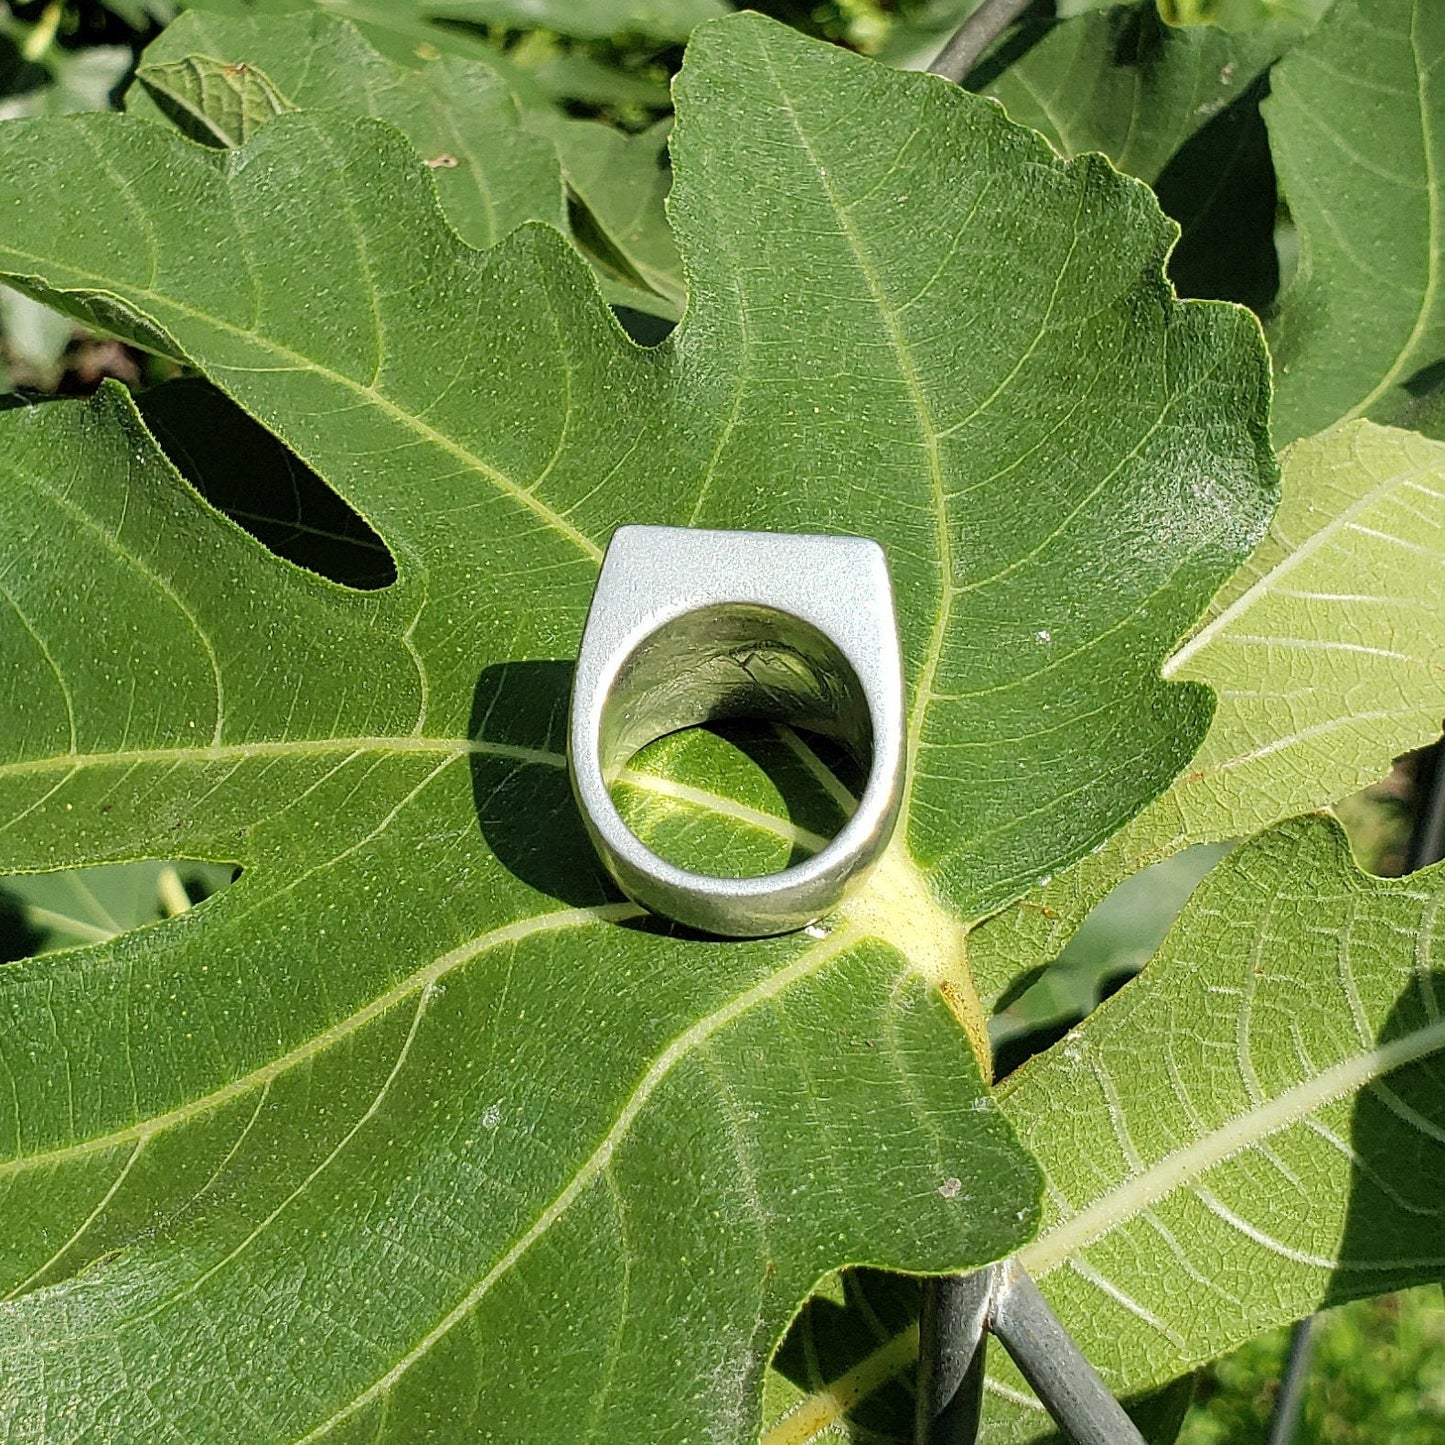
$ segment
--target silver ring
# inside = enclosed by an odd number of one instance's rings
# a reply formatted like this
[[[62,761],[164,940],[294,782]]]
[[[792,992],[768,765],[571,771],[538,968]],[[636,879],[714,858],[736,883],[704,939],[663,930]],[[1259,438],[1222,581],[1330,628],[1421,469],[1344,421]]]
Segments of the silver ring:
[[[583,634],[571,700],[567,757],[574,793],[595,846],[612,877],[629,897],[654,912],[704,932],[735,937],[760,937],[799,929],[828,911],[887,848],[903,794],[905,739],[902,669],[892,590],[883,549],[871,539],[630,525],[617,530],[606,553]],[[608,787],[639,748],[674,731],[726,717],[786,721],[838,740],[869,770],[859,805],[835,838],[813,857],[774,874],[742,878],[709,876],[677,867],[650,850],[626,827]]]

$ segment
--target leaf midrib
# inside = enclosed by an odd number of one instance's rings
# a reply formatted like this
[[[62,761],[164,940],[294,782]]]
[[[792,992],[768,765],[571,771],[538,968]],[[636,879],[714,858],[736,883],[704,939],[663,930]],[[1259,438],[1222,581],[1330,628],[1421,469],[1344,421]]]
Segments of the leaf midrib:
[[[476,754],[558,766],[565,765],[565,756],[555,752],[487,741],[452,737],[365,735],[346,737],[162,747],[93,752],[71,752],[0,764],[0,782],[15,777],[115,766],[131,767],[152,764],[202,764],[263,758],[322,757],[339,752],[367,753],[371,752],[449,756]]]
[[[1195,655],[1202,651],[1234,621],[1271,594],[1278,583],[1300,567],[1396,488],[1405,485],[1424,468],[1414,468],[1407,470],[1394,470],[1341,512],[1335,514],[1258,578],[1250,587],[1196,633],[1163,664],[1161,672],[1166,679],[1174,678]],[[1267,540],[1277,541],[1278,519],[1269,529]],[[1376,429],[1366,422],[1357,437]],[[1354,450],[1357,457],[1361,451],[1357,442]]]
[[[1035,1278],[1043,1278],[1074,1254],[1138,1217],[1143,1211],[1203,1176],[1208,1170],[1311,1115],[1317,1109],[1355,1093],[1390,1072],[1445,1047],[1445,1019],[1344,1060],[1241,1113],[1190,1144],[1163,1157],[1099,1197],[1093,1203],[1042,1233],[1019,1252],[1019,1259]]]
[[[927,460],[931,505],[934,519],[938,589],[935,617],[916,687],[907,740],[909,766],[918,755],[925,721],[949,623],[954,594],[952,543],[938,429],[918,368],[894,308],[883,287],[880,270],[839,195],[804,128],[796,107],[781,81],[771,55],[760,44],[758,52],[798,140],[813,167],[883,325],[914,415]],[[898,823],[899,831],[906,837],[912,793],[910,788],[905,792]]]

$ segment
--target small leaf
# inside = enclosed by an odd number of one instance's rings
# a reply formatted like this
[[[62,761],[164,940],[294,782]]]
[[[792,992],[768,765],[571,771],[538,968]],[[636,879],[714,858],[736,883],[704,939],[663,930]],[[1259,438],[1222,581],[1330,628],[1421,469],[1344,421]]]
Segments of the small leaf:
[[[1428,0],[1338,0],[1314,34],[1275,69],[1265,112],[1282,186],[1299,236],[1298,273],[1285,292],[1269,335],[1276,362],[1275,437],[1281,445],[1355,416],[1394,421],[1408,400],[1407,386],[1421,371],[1445,358],[1445,243],[1437,214],[1445,165],[1445,99],[1440,88],[1445,49],[1445,8]]]
[[[531,128],[556,143],[570,194],[585,215],[574,222],[574,235],[606,281],[616,283],[616,295],[604,288],[612,301],[647,309],[675,320],[681,313],[686,297],[680,258],[665,216],[664,204],[672,180],[665,149],[672,122],[664,121],[633,137],[604,124],[536,114],[527,119]]]
[[[136,78],[185,133],[203,144],[234,146],[244,143],[258,126],[295,107],[260,69],[246,62],[227,62],[196,54],[170,62],[148,62],[137,69]]]

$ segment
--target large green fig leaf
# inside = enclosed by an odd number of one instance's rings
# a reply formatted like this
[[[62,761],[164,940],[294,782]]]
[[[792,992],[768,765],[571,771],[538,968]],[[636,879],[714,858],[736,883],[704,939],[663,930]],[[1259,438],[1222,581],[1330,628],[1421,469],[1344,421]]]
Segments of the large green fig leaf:
[[[368,519],[396,558],[396,583],[362,595],[282,563],[201,502],[163,463],[122,397],[5,416],[6,677],[17,699],[0,769],[0,869],[187,856],[239,863],[240,880],[196,909],[113,942],[12,966],[0,979],[12,1095],[0,1099],[10,1300],[0,1317],[13,1439],[551,1439],[561,1418],[610,1440],[748,1437],[768,1351],[815,1280],[848,1261],[924,1271],[964,1267],[1018,1247],[1034,1222],[1036,1175],[985,1094],[962,927],[1096,844],[1168,784],[1205,732],[1208,693],[1160,679],[1158,666],[1264,527],[1272,496],[1259,333],[1244,312],[1173,302],[1160,272],[1169,233],[1146,190],[1092,158],[1064,164],[989,104],[741,17],[699,32],[680,83],[673,207],[691,307],[669,343],[646,352],[617,330],[584,266],[555,231],[529,225],[482,257],[445,226],[430,171],[387,125],[288,112],[234,150],[208,150],[148,122],[120,116],[0,130],[0,269],[34,294],[189,360],[268,426]],[[604,888],[571,807],[559,749],[569,671],[603,543],[624,520],[860,532],[882,539],[895,567],[910,693],[912,784],[900,837],[865,889],[809,935],[738,945],[674,936]],[[841,784],[791,736],[779,739],[818,793],[796,819],[731,755],[679,740],[638,761],[626,790],[665,801],[637,824],[663,847],[680,830],[712,851],[807,847]]]
[[[695,1429],[745,1439],[769,1343],[829,1261],[874,1256],[926,1269],[1011,1248],[1033,1219],[1034,1173],[989,1105],[963,1033],[930,981],[872,923],[742,948],[669,936],[600,888],[565,802],[549,662],[487,665],[471,702],[482,735],[436,726],[430,640],[415,641],[427,574],[383,593],[353,594],[276,560],[201,503],[161,462],[121,394],[105,393],[92,408],[43,406],[5,418],[6,674],[28,703],[8,741],[3,866],[43,867],[163,849],[237,861],[242,878],[187,915],[95,947],[14,964],[3,974],[4,1054],[17,1086],[3,1117],[7,1195],[0,1322],[9,1440],[308,1438],[547,1438],[559,1409],[586,1412],[599,1439],[677,1438]],[[525,878],[556,870],[559,898],[526,886]],[[547,1366],[560,1336],[569,1365],[562,1379]],[[671,1326],[706,1319],[689,1345]],[[495,1377],[476,1350],[512,1362]],[[304,1348],[309,1381],[290,1374]],[[537,1371],[518,1392],[519,1360]]]
[[[1438,212],[1445,161],[1445,102],[1440,79],[1445,52],[1445,8],[1431,0],[1338,0],[1314,34],[1275,69],[1266,113],[1278,171],[1299,238],[1298,272],[1282,299],[1271,333],[1277,378],[1274,426],[1281,445],[1352,417],[1397,420],[1421,374],[1445,359],[1445,249]]]
[[[1445,596],[1439,583],[1445,556],[1445,446],[1421,436],[1360,421],[1296,444],[1283,455],[1283,500],[1267,535],[1249,561],[1214,600],[1206,623],[1164,664],[1165,675],[1207,683],[1220,699],[1208,735],[1195,758],[1167,792],[1086,859],[974,930],[969,950],[980,994],[992,1000],[1022,973],[1053,958],[1087,912],[1119,879],[1190,844],[1216,841],[1264,829],[1296,814],[1327,806],[1384,776],[1395,757],[1436,737],[1445,711]]]

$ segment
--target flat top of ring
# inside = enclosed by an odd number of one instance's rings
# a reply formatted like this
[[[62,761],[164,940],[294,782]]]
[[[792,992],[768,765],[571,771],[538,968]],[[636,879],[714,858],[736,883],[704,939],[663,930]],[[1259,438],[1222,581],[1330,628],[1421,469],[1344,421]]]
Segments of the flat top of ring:
[[[880,644],[880,622],[890,635],[897,636],[886,556],[878,542],[863,537],[696,529],[632,524],[618,528],[611,541],[597,585],[585,641],[613,646],[638,626],[708,605],[747,602],[790,613],[811,623],[843,649],[855,666],[865,666]]]

